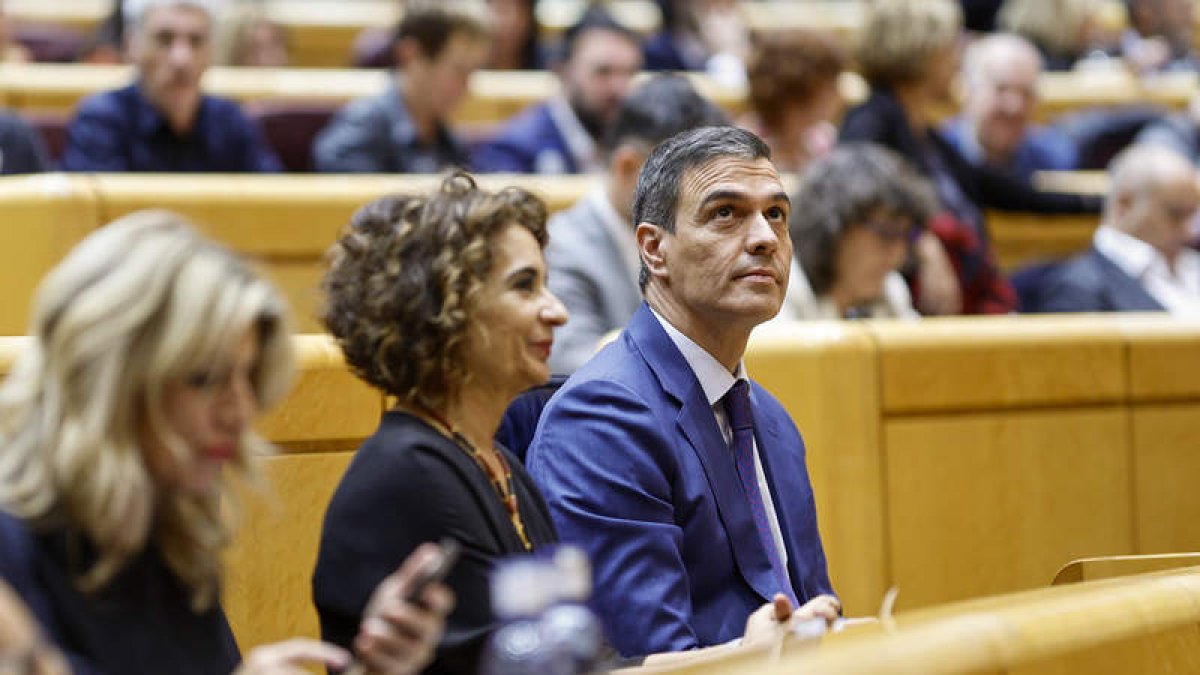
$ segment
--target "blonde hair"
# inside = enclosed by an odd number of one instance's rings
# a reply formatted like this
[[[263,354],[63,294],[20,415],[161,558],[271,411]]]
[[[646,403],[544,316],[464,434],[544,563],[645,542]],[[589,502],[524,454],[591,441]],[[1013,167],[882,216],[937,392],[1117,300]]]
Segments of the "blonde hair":
[[[168,566],[192,592],[192,605],[198,612],[213,604],[219,579],[219,551],[228,543],[237,509],[232,482],[257,479],[255,454],[270,447],[247,429],[215,489],[200,496],[157,486],[146,465],[140,438],[147,427],[181,463],[192,452],[167,423],[162,404],[165,386],[217,366],[247,330],[257,330],[260,350],[250,378],[258,403],[268,405],[286,393],[293,367],[286,310],[278,293],[234,254],[204,238],[180,216],[164,211],[143,211],[126,216],[89,235],[43,280],[36,295],[28,348],[20,354],[0,391],[0,506],[38,531],[62,528],[87,540],[96,551],[95,563],[78,577],[82,590],[93,591],[105,585],[153,539]]]
[[[1098,12],[1098,3],[1094,0],[1006,0],[998,13],[997,24],[1005,30],[1022,36],[1055,56],[1072,57],[1080,55],[1087,45],[1083,44],[1082,26]]]
[[[940,52],[956,44],[962,29],[962,11],[958,4],[950,0],[875,0],[870,6],[865,24],[859,34],[856,54],[859,70],[872,86],[890,86],[921,81],[930,64],[930,60]]]

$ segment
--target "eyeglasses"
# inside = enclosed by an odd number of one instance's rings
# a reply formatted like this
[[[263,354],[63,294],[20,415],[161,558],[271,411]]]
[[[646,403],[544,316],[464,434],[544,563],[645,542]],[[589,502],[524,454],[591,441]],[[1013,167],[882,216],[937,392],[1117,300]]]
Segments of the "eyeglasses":
[[[863,222],[861,226],[879,236],[888,243],[903,241],[913,242],[919,233],[908,220],[900,219],[874,219]]]

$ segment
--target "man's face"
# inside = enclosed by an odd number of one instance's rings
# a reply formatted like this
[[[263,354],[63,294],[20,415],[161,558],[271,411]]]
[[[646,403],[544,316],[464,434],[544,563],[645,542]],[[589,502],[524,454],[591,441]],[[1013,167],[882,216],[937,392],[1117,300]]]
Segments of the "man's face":
[[[489,44],[487,40],[468,33],[459,32],[452,35],[436,57],[430,58],[416,48],[405,67],[406,85],[414,96],[413,101],[425,106],[434,117],[441,120],[446,119],[468,92],[470,76],[484,64],[488,56]]]
[[[622,102],[628,93],[633,79],[642,66],[641,48],[626,36],[609,30],[595,29],[583,33],[577,39],[571,59],[563,64],[561,75],[566,96],[586,127],[595,134],[613,120]]]
[[[981,65],[977,82],[971,83],[965,107],[966,113],[976,128],[980,144],[990,154],[1009,156],[1014,153],[1027,134],[1037,101],[1036,84],[1040,70],[1035,55],[1022,51],[1006,50],[1001,58],[992,58]]]
[[[1144,192],[1134,195],[1128,213],[1130,233],[1155,247],[1163,256],[1172,261],[1189,243],[1193,235],[1192,224],[1200,205],[1200,191],[1197,187],[1195,175],[1191,168],[1181,166],[1165,180],[1156,186],[1150,186]]]
[[[688,317],[689,324],[716,335],[731,327],[748,329],[775,316],[781,305],[788,280],[792,247],[787,228],[790,204],[777,170],[769,160],[720,157],[685,172],[681,180],[674,234],[663,234],[659,249],[663,265],[652,273],[651,284],[660,284],[668,302],[673,303]]]
[[[131,39],[131,58],[137,66],[144,93],[148,99],[169,118],[189,117],[199,104],[201,78],[211,63],[211,20],[208,14],[200,8],[186,5],[152,7],[146,13]]]

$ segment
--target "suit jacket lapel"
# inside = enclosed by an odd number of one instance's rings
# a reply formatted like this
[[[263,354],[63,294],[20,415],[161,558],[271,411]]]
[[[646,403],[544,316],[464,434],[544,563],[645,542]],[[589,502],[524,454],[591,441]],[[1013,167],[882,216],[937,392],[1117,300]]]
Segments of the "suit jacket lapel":
[[[700,461],[715,502],[720,519],[732,544],[734,559],[743,578],[764,600],[768,600],[779,590],[769,558],[757,534],[755,523],[738,476],[735,460],[721,433],[711,408],[693,371],[644,302],[628,325],[627,333],[666,391],[678,404],[677,426]]]

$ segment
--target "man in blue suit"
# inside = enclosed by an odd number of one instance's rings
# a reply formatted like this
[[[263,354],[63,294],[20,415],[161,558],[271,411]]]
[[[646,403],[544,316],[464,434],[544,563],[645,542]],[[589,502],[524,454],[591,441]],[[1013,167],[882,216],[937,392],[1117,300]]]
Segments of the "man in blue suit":
[[[471,161],[476,171],[536,174],[575,174],[602,171],[603,161],[597,146],[626,96],[642,63],[640,37],[611,18],[606,10],[597,7],[587,11],[584,16],[565,36],[563,58],[555,68],[562,90],[561,94],[527,109],[506,123],[492,140],[479,148]]]
[[[839,611],[827,575],[802,440],[781,403],[748,379],[741,361],[752,328],[777,314],[786,290],[792,250],[787,229],[790,203],[764,143],[751,133],[730,127],[704,127],[671,137],[653,150],[640,174],[632,208],[641,263],[640,284],[645,300],[620,336],[574,374],[546,406],[528,456],[530,470],[543,491],[562,539],[585,547],[596,569],[594,606],[606,624],[615,647],[625,656],[722,644],[741,635],[746,615],[779,592],[791,599],[800,616],[834,618]]]

